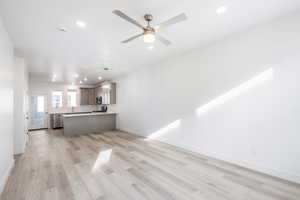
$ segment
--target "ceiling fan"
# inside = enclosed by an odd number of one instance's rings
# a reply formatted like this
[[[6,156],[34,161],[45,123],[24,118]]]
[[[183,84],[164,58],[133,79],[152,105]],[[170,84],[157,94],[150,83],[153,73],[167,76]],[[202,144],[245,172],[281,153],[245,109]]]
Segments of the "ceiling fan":
[[[150,14],[145,14],[144,17],[147,23],[146,27],[142,25],[121,11],[119,10],[114,10],[113,13],[127,21],[142,29],[142,33],[131,37],[121,42],[123,43],[127,43],[133,40],[142,36],[143,36],[144,42],[147,43],[151,43],[155,42],[156,39],[163,43],[163,44],[167,46],[171,45],[171,43],[169,40],[158,34],[159,31],[167,27],[172,25],[186,20],[187,16],[183,13],[180,14],[166,21],[161,23],[156,26],[151,26],[150,23],[153,19],[153,16]]]

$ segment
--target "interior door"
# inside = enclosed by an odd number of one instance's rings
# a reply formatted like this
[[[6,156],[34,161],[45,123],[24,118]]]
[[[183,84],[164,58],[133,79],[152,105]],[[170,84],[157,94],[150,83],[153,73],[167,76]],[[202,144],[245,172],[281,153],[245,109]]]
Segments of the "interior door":
[[[29,123],[29,128],[30,130],[39,129],[43,129],[47,128],[47,105],[47,100],[46,95],[30,95],[30,104]]]

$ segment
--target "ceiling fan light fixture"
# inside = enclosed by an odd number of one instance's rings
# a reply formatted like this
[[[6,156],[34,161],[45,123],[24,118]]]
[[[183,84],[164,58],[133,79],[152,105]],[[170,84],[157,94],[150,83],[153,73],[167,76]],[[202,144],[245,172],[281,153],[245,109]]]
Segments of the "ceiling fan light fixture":
[[[153,47],[155,46],[151,45],[149,47],[148,45],[148,50],[153,50],[155,48]]]
[[[154,33],[152,32],[145,32],[144,37],[143,39],[145,43],[154,43],[156,38],[155,37]]]
[[[167,39],[160,35],[156,35],[157,32],[165,28],[183,21],[187,20],[187,17],[185,13],[182,13],[171,18],[163,22],[158,24],[158,26],[152,26],[151,23],[154,17],[150,14],[143,15],[146,22],[146,26],[142,25],[137,21],[126,14],[119,10],[114,10],[113,13],[118,16],[135,26],[141,28],[143,32],[137,35],[135,35],[121,42],[123,43],[127,43],[140,37],[143,36],[143,38],[144,42],[149,44],[154,43],[156,39],[162,43],[167,46],[171,45],[171,42]]]

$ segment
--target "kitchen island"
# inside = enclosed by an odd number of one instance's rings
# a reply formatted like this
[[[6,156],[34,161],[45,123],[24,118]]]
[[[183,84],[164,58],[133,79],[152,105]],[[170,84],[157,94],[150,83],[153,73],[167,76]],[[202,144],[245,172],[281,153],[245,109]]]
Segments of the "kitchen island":
[[[72,114],[67,114],[63,115],[64,131],[64,135],[67,136],[71,136],[84,134],[95,133],[103,131],[115,130],[116,128],[116,114],[118,113],[110,112],[90,112],[92,113]]]

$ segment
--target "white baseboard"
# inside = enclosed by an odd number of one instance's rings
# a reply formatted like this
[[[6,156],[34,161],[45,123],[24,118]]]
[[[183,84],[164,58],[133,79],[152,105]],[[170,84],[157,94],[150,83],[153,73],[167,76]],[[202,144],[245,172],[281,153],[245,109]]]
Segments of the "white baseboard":
[[[25,151],[27,145],[28,139],[28,135],[26,134],[24,138],[24,143],[23,144],[20,148],[14,149],[14,155],[22,154],[26,152]]]
[[[157,139],[155,140],[165,143],[194,152],[219,160],[226,162],[255,171],[261,173],[274,177],[278,178],[295,183],[296,183],[300,184],[300,175],[294,174],[292,174],[288,172],[284,172],[280,170],[273,168],[271,168],[260,165],[253,163],[246,162],[234,159],[234,158],[210,152],[204,152],[202,151],[197,147],[189,145],[174,143],[163,140]],[[122,129],[123,131],[131,133],[135,135],[141,136],[144,137],[143,135],[132,132],[130,130],[126,130]]]
[[[15,159],[12,159],[6,171],[0,181],[0,194],[2,193],[4,189],[8,179],[14,166],[15,161],[13,160]]]
[[[209,152],[205,152],[201,151],[198,147],[187,145],[181,144],[177,144],[158,139],[158,141],[159,141],[172,145],[189,150],[190,151],[194,152],[219,160],[229,163],[255,171],[264,174],[281,179],[295,183],[300,184],[300,176],[296,174],[292,174],[288,172],[284,172],[280,170],[273,168],[271,168],[260,165],[253,163],[241,161],[228,156],[220,155],[215,153]]]

